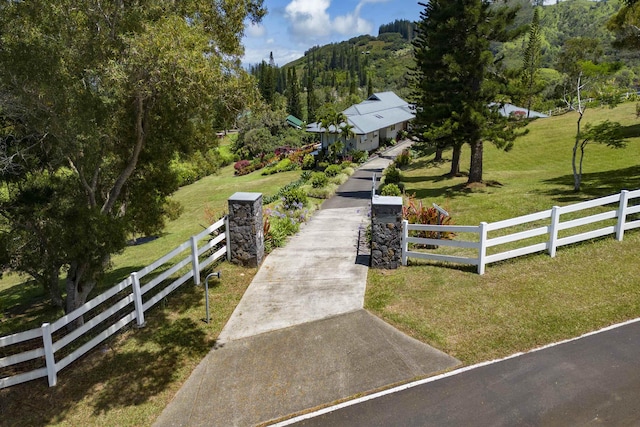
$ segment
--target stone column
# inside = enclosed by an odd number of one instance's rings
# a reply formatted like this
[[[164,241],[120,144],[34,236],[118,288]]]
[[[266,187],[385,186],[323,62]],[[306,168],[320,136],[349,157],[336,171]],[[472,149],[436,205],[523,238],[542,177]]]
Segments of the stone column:
[[[255,193],[237,192],[228,199],[230,244],[231,262],[248,267],[256,267],[260,265],[264,258],[263,212],[262,211],[262,193]]]
[[[372,222],[371,233],[371,268],[394,269],[401,265],[402,257],[402,197],[382,196],[375,196],[372,200],[372,207],[371,218]]]

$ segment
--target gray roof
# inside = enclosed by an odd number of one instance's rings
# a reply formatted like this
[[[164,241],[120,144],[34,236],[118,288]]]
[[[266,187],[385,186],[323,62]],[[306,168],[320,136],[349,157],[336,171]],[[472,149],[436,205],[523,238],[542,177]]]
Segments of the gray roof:
[[[524,117],[526,117],[527,109],[513,105],[513,104],[506,103],[501,106],[498,111],[501,115],[505,117],[509,117],[516,112],[520,112],[524,113]],[[531,110],[529,112],[529,118],[545,118],[549,117],[548,115]],[[494,107],[495,102],[489,105]]]
[[[352,106],[343,111],[347,118],[348,123],[353,126],[353,132],[357,134],[367,134],[383,128],[414,119],[415,115],[410,105],[392,92],[383,92],[381,93],[375,93],[366,100],[358,104]],[[320,133],[324,132],[319,123],[312,123],[307,126],[307,131]],[[331,127],[329,131],[335,134],[335,128]]]

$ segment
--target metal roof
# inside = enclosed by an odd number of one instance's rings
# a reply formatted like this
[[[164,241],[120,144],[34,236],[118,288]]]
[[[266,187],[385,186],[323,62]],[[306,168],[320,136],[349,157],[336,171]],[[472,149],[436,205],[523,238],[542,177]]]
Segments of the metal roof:
[[[358,104],[352,106],[343,111],[347,118],[347,122],[354,127],[353,132],[357,134],[366,134],[400,123],[411,120],[415,118],[415,114],[408,103],[392,92],[384,92],[380,93],[375,93],[366,100]],[[310,132],[322,133],[326,130],[318,123],[310,123],[305,129]],[[335,134],[335,129],[332,125],[328,131]]]

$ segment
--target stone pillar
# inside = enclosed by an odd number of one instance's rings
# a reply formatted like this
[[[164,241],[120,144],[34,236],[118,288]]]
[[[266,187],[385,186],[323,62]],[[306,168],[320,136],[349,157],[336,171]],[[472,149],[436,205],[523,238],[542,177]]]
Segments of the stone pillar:
[[[256,267],[260,265],[264,258],[263,212],[262,211],[262,193],[255,193],[237,192],[228,199],[230,244],[231,262],[248,267]]]
[[[372,219],[371,236],[372,240],[371,245],[371,268],[394,269],[401,265],[402,257],[402,206],[403,202],[402,197],[386,196],[375,196],[372,201],[371,221]]]

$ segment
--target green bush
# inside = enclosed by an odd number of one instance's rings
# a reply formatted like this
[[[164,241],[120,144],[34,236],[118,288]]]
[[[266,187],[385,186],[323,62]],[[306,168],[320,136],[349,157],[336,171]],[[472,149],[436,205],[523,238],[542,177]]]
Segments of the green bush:
[[[408,166],[410,162],[411,157],[410,150],[408,149],[404,149],[401,154],[396,157],[395,161],[395,165],[400,168],[403,167]]]
[[[389,183],[391,184],[384,184],[381,188],[379,193],[383,196],[401,196],[401,191],[397,184]]]
[[[342,170],[342,174],[349,176],[353,175],[355,172],[355,170],[351,167],[347,167]]]
[[[400,170],[396,168],[394,164],[391,164],[391,165],[387,167],[383,173],[384,179],[384,183],[387,184],[398,184],[401,180],[401,175]]]
[[[332,183],[338,185],[338,186],[341,185],[347,181],[349,177],[347,174],[343,173],[342,173],[330,178],[329,179],[330,183]]]
[[[342,169],[340,165],[330,165],[328,166],[327,166],[324,172],[325,173],[327,177],[334,177],[341,173]]]
[[[325,161],[322,161],[318,163],[318,168],[322,170],[326,169],[327,165],[328,167],[330,163]]]
[[[338,187],[337,185],[329,183],[325,186],[320,188],[312,188],[308,189],[307,194],[311,197],[319,199],[327,199],[333,196]]]
[[[302,189],[298,188],[293,188],[286,191],[282,194],[283,207],[288,210],[291,209],[301,209],[308,204],[308,198],[306,193]]]
[[[278,163],[276,167],[277,172],[284,172],[294,170],[299,166],[292,162],[289,158],[285,158]]]
[[[356,150],[349,153],[352,157],[353,162],[360,164],[364,163],[368,160],[369,154],[367,151]]]
[[[313,188],[321,188],[328,184],[328,179],[327,175],[323,172],[314,172],[311,177],[310,180]]]
[[[303,159],[302,164],[302,169],[306,170],[310,170],[314,168],[315,166],[315,160],[314,156],[310,154],[306,154]]]

